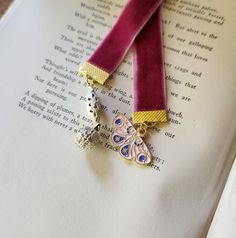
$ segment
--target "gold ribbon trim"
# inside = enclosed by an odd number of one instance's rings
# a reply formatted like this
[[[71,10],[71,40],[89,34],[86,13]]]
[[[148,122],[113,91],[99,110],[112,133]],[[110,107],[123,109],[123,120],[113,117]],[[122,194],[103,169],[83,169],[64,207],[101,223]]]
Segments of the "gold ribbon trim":
[[[166,122],[168,121],[167,117],[167,113],[166,110],[157,110],[153,111],[144,111],[134,112],[133,115],[133,123],[136,124],[140,124],[145,122],[149,122],[153,123],[158,122]]]
[[[105,71],[101,69],[96,66],[92,65],[91,63],[86,62],[80,67],[79,71],[81,75],[88,79],[91,79],[97,82],[98,83],[103,85],[107,79],[108,79],[110,75]]]

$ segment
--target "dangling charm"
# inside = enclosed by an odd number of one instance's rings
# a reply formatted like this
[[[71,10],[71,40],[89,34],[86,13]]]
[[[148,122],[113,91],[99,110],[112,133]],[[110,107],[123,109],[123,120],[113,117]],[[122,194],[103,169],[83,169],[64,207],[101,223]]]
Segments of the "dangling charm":
[[[79,129],[79,131],[77,135],[76,136],[75,141],[78,146],[84,149],[89,149],[93,148],[96,144],[100,142],[99,137],[100,124],[99,121],[99,112],[101,108],[99,100],[92,86],[93,82],[88,80],[88,85],[87,104],[87,109],[90,116],[93,121],[93,127],[86,126],[86,127]]]
[[[98,122],[99,120],[99,113],[101,106],[100,108],[100,103],[98,98],[91,85],[88,85],[87,103],[87,109],[90,116],[94,121],[94,122]]]
[[[124,116],[124,115],[120,114],[113,119],[112,125],[113,129],[113,133],[111,135],[111,141],[115,148],[116,147],[121,157],[128,161],[132,161],[138,164],[139,165],[145,165],[149,164],[152,160],[151,154],[150,153],[142,138],[145,134],[146,133],[146,129],[140,129],[136,130],[129,120]]]
[[[76,139],[75,141],[78,146],[84,149],[90,149],[94,147],[95,147],[96,144],[100,142],[99,137],[100,124],[96,124],[98,125],[94,128],[88,127],[88,126],[83,128],[78,131],[80,132],[76,135]]]

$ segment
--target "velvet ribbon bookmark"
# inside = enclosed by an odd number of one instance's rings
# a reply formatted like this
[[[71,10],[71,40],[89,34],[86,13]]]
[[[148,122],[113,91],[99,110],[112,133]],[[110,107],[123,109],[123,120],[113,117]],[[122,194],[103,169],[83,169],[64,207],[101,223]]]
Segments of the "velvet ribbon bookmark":
[[[166,103],[166,91],[164,67],[164,62],[162,42],[162,28],[160,14],[160,9],[157,9],[151,18],[141,31],[136,38],[134,42],[133,49],[133,60],[134,82],[134,105],[133,124],[140,124],[146,122],[167,122]]]
[[[134,106],[133,123],[136,124],[162,122],[167,122],[166,103],[166,93],[164,71],[163,53],[162,46],[162,37],[160,13],[159,7],[163,0],[129,0],[112,29],[86,63],[84,63],[80,69],[81,74],[101,84],[103,84],[116,69],[124,58],[128,50],[133,46],[134,87]]]

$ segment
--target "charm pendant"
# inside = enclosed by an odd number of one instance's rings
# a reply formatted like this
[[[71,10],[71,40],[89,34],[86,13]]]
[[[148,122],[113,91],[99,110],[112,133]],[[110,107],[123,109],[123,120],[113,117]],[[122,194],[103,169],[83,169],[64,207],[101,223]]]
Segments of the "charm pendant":
[[[100,129],[100,124],[97,124],[97,126],[93,128],[89,127],[85,127],[79,130],[79,132],[76,136],[76,137],[75,141],[78,146],[84,149],[90,149],[94,147],[95,147],[96,144],[99,143],[99,133],[98,133]]]
[[[99,112],[101,108],[99,100],[97,96],[92,87],[92,84],[88,83],[87,105],[87,109],[90,116],[93,121],[94,126],[92,127],[87,126],[83,128],[81,128],[76,136],[75,141],[77,145],[81,148],[86,149],[90,149],[100,142],[99,137],[100,124],[99,121]]]
[[[152,160],[151,154],[150,153],[142,138],[144,134],[140,131],[135,129],[133,125],[131,123],[124,115],[120,114],[114,118],[112,123],[113,131],[112,135],[111,136],[111,141],[115,148],[116,147],[121,157],[128,161],[132,161],[139,165],[145,165],[149,164]]]
[[[97,96],[92,87],[93,86],[88,86],[87,103],[87,109],[90,116],[94,121],[95,123],[99,121],[99,115],[100,109],[101,109],[99,100]]]

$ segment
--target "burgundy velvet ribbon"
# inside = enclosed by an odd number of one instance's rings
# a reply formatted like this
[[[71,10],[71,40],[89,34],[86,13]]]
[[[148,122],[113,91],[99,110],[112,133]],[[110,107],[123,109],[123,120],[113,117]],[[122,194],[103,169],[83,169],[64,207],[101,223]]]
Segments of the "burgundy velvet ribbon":
[[[166,87],[165,83],[164,62],[162,42],[162,28],[160,14],[160,9],[157,9],[151,18],[136,38],[134,42],[133,49],[133,59],[134,81],[134,112],[143,111],[148,111],[161,110],[165,109],[166,105]]]
[[[129,0],[112,29],[89,59],[88,62],[93,65],[111,74],[115,71],[125,56],[125,55],[133,43],[134,67],[134,111],[148,111],[161,110],[165,109],[165,85],[163,60],[161,24],[159,7],[163,0]]]

